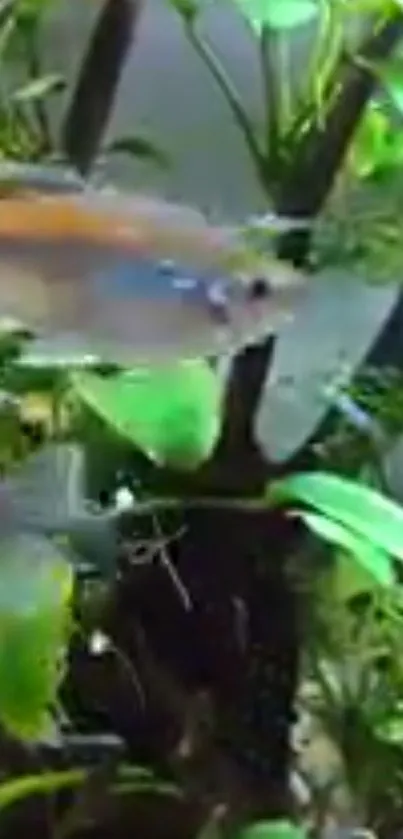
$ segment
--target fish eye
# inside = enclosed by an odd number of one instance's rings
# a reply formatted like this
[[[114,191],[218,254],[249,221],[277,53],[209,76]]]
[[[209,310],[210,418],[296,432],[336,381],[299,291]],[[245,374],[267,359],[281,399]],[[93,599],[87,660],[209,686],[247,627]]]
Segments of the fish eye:
[[[254,301],[258,301],[267,299],[271,295],[272,291],[272,287],[270,281],[264,277],[260,276],[253,278],[248,289],[248,296],[250,300]]]

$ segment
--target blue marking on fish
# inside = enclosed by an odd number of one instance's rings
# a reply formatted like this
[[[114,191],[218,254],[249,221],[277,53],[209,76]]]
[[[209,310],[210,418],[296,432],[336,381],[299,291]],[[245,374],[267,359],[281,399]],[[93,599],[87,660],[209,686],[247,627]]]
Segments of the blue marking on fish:
[[[91,280],[92,288],[96,296],[100,296],[106,300],[131,300],[135,299],[166,301],[172,296],[186,295],[189,302],[201,302],[207,304],[222,304],[226,302],[223,278],[219,275],[209,274],[200,275],[189,269],[180,267],[174,263],[160,262],[151,259],[136,257],[136,261],[128,259],[121,261],[109,269],[94,274]],[[221,290],[221,301],[217,296]]]

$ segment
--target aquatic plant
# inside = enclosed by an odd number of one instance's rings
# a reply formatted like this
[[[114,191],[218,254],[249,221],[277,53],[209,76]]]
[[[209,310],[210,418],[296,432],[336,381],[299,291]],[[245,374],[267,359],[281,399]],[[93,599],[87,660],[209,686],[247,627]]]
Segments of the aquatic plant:
[[[7,351],[1,371],[2,385],[18,397],[15,411],[2,426],[6,450],[12,422],[16,431],[13,444],[20,460],[51,436],[58,445],[74,442],[84,450],[82,482],[65,477],[66,491],[45,492],[36,480],[35,502],[45,502],[47,515],[39,516],[36,504],[33,531],[46,555],[49,572],[57,555],[63,584],[51,588],[50,604],[39,561],[27,569],[29,550],[15,563],[18,539],[4,564],[5,586],[19,595],[4,610],[4,651],[0,666],[7,675],[0,688],[0,721],[17,738],[38,735],[47,706],[62,705],[68,720],[55,714],[57,726],[51,746],[35,739],[35,755],[54,774],[6,780],[3,792],[6,803],[24,792],[48,792],[81,781],[97,767],[84,797],[75,802],[75,813],[105,824],[108,783],[127,751],[155,770],[150,784],[175,782],[176,817],[167,821],[166,835],[231,835],[291,837],[296,831],[276,819],[289,811],[290,730],[301,655],[307,637],[299,620],[300,598],[287,573],[289,557],[297,561],[303,547],[317,545],[308,530],[333,547],[325,553],[335,597],[395,591],[395,567],[401,553],[401,509],[366,487],[313,471],[319,460],[307,445],[286,464],[272,464],[255,443],[254,422],[275,343],[272,337],[258,347],[248,347],[235,357],[225,388],[205,362],[174,369],[162,388],[160,372],[73,371],[68,363],[37,370]],[[257,34],[267,86],[267,110],[264,137],[253,134],[242,105],[224,88],[273,205],[280,213],[312,217],[322,209],[374,88],[375,76],[367,61],[386,57],[403,33],[400,4],[372,4],[373,30],[347,57],[341,48],[340,25],[359,4],[325,3],[330,17],[321,18],[319,4],[304,0],[276,3],[240,4]],[[133,6],[116,1],[105,6],[63,129],[63,148],[79,171],[87,175],[95,161],[128,39]],[[294,28],[306,21],[319,22],[321,73],[312,72],[296,111],[288,108],[288,81],[272,74],[273,56]],[[200,11],[192,2],[177,4],[188,35],[224,90],[222,73],[199,33]],[[280,235],[279,253],[299,263],[306,261],[311,244],[308,232]],[[376,738],[381,738],[378,722],[400,739],[396,693],[390,693],[376,720]],[[47,420],[27,419],[26,395],[39,390],[49,408]],[[103,69],[106,74],[112,54],[107,96],[91,111],[89,103]],[[25,667],[39,638],[49,656],[40,670]],[[32,624],[26,621],[22,607],[26,593],[37,592]],[[361,802],[373,795],[374,770],[370,782],[355,779]],[[58,496],[68,502],[63,516],[51,521]],[[125,139],[124,144],[148,154],[146,142]],[[57,761],[68,761],[70,775],[58,774]],[[269,96],[281,98],[280,111],[269,107]],[[61,833],[79,829],[77,817]],[[371,821],[371,811],[362,806],[361,815]],[[165,822],[164,796],[157,798]],[[386,688],[380,678],[376,701]],[[357,767],[358,746],[350,766]],[[42,92],[53,87],[43,81]]]

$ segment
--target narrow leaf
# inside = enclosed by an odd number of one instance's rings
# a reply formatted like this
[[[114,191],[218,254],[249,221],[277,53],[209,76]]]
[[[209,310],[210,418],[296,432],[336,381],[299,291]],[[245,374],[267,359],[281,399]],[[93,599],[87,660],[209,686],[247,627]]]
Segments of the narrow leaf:
[[[241,830],[238,835],[240,839],[306,839],[306,834],[301,828],[289,821],[280,819],[276,820],[261,821],[248,825]]]
[[[62,76],[55,74],[50,74],[31,81],[13,93],[12,97],[14,101],[23,102],[28,102],[41,100],[50,94],[60,92],[65,89],[65,81]]]
[[[330,542],[348,552],[362,568],[370,574],[376,583],[389,587],[394,584],[395,579],[391,557],[382,550],[376,547],[370,542],[333,520],[317,514],[298,511],[297,515],[301,517],[307,526],[316,534],[326,541]]]
[[[267,498],[273,504],[285,504],[298,502],[314,507],[324,515],[337,521],[380,549],[403,560],[403,510],[401,506],[371,488],[333,474],[318,471],[310,473],[300,473],[269,485]]]
[[[169,159],[168,155],[151,141],[146,138],[138,136],[124,136],[114,140],[103,149],[106,154],[117,153],[126,154],[139,159],[152,162],[163,168],[169,167]]]
[[[81,786],[90,778],[90,773],[87,769],[73,768],[72,769],[51,771],[35,774],[31,774],[7,780],[0,784],[0,811],[33,795],[51,795],[63,790]],[[181,791],[173,785],[165,784],[142,767],[129,766],[122,765],[117,768],[117,781],[111,784],[111,793],[116,794],[123,794],[151,792],[176,795]]]

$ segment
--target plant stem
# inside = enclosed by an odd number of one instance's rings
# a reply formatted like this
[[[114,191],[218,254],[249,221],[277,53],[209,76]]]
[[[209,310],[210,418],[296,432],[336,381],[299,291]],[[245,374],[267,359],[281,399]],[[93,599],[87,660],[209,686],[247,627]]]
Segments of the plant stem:
[[[243,136],[256,170],[259,180],[263,186],[266,186],[268,178],[268,167],[265,155],[259,144],[254,128],[235,87],[215,53],[204,38],[200,37],[193,23],[185,22],[185,33],[193,48],[207,67],[228,104],[231,110],[233,117]]]

